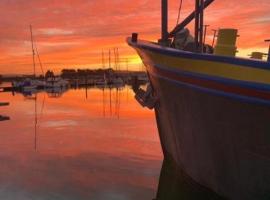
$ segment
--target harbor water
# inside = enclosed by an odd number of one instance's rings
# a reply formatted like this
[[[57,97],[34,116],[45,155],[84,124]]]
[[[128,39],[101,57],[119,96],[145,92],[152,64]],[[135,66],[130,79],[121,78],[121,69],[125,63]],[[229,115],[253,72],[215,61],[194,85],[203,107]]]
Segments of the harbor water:
[[[153,199],[156,195],[163,157],[157,131],[154,112],[143,108],[134,100],[134,95],[130,87],[118,88],[95,88],[72,89],[62,92],[49,91],[33,94],[7,93],[0,93],[0,102],[10,102],[9,106],[0,107],[0,115],[9,116],[11,120],[0,122],[0,199],[36,200],[69,199],[121,200],[138,199]]]

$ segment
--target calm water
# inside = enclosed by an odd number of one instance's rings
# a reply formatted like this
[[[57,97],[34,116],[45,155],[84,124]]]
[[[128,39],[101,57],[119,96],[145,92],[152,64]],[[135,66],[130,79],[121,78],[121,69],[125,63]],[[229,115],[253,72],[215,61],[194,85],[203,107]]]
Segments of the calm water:
[[[89,199],[101,200],[108,199],[122,200],[141,199],[151,200],[155,197],[158,184],[158,180],[163,159],[153,111],[141,108],[134,99],[132,90],[126,87],[120,90],[99,89],[95,88],[75,90],[69,90],[62,94],[39,93],[30,97],[26,97],[20,94],[0,93],[0,101],[10,101],[10,107],[0,107],[0,114],[10,116],[11,120],[0,123],[0,199],[16,199],[20,200],[29,199],[46,199],[50,200],[59,199],[76,199],[80,200]]]

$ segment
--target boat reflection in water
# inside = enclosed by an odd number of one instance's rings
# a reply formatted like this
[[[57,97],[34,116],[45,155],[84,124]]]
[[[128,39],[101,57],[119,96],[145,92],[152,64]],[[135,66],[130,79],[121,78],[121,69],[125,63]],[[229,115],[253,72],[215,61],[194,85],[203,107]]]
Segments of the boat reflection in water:
[[[219,196],[208,189],[195,183],[194,182],[184,171],[179,171],[179,169],[175,163],[171,160],[167,158],[163,160],[163,162],[161,170],[158,189],[156,197],[154,200],[199,200],[197,199],[204,200],[224,200],[224,198]]]
[[[161,165],[162,154],[156,128],[154,115],[153,111],[142,109],[134,99],[134,94],[130,87],[118,88],[107,88],[87,87],[89,88],[70,89],[62,94],[59,98],[52,98],[44,91],[32,95],[32,100],[27,99],[21,94],[4,92],[0,94],[0,98],[10,103],[10,106],[1,108],[1,112],[11,117],[10,121],[1,122],[0,127],[1,138],[0,143],[0,190],[0,199],[10,199],[77,200],[86,200],[90,199],[99,200],[118,200],[122,199],[133,200],[141,199],[150,200],[155,197]]]

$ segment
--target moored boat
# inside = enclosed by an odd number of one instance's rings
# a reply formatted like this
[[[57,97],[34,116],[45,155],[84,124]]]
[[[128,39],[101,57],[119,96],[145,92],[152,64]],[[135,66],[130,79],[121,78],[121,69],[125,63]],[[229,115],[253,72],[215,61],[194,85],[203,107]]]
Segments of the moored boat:
[[[70,83],[66,80],[60,77],[50,77],[46,79],[45,84],[45,88],[67,88],[69,84]]]
[[[15,88],[21,89],[23,91],[31,91],[44,88],[45,84],[45,82],[37,79],[25,78],[27,79],[25,79],[21,81],[14,81],[12,82],[12,86]]]
[[[270,117],[270,62],[260,60],[239,58],[235,57],[236,49],[233,45],[222,46],[222,41],[234,44],[237,37],[237,30],[229,29],[221,29],[215,50],[204,44],[203,37],[203,10],[214,1],[212,0],[196,0],[196,8],[194,12],[171,32],[167,32],[167,0],[162,0],[163,6],[162,39],[157,43],[137,39],[137,35],[133,34],[133,38],[128,38],[128,43],[137,51],[146,67],[152,89],[152,94],[157,100],[155,110],[160,139],[165,159],[171,160],[180,171],[185,173],[193,183],[202,186],[227,199],[270,199],[270,125],[268,121]],[[195,18],[195,32],[193,41],[186,43],[186,38],[176,44],[177,35],[185,35],[184,27]],[[226,38],[226,34],[231,35]],[[173,42],[169,39],[173,37]]]
[[[122,78],[120,77],[114,77],[112,80],[112,85],[119,86],[124,86],[125,83],[124,82]]]
[[[41,80],[36,77],[36,63],[35,58],[36,54],[37,54],[40,64],[40,66],[42,66],[41,64],[39,55],[36,47],[36,51],[34,48],[34,41],[33,37],[32,26],[30,25],[31,43],[32,47],[33,71],[33,75],[31,78],[27,78],[23,80],[19,81],[13,81],[12,83],[12,87],[13,87],[20,90],[24,92],[31,92],[40,89],[44,88],[45,84],[45,81]]]

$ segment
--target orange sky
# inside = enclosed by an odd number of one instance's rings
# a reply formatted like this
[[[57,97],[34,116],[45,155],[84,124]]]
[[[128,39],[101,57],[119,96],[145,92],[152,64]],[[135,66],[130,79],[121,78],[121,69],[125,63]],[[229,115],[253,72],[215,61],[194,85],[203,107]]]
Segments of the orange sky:
[[[57,71],[64,67],[85,68],[91,68],[101,67],[101,52],[103,48],[106,53],[110,48],[119,47],[120,58],[130,58],[130,68],[137,69],[141,68],[140,62],[134,51],[126,45],[125,38],[133,32],[140,32],[140,38],[155,40],[160,36],[160,1],[154,0],[78,0],[43,0],[39,1],[33,0],[0,0],[0,7],[1,16],[0,21],[0,74],[32,73],[31,45],[30,41],[29,24],[32,24],[35,39],[45,70],[50,69]],[[270,25],[269,0],[259,0],[255,1],[251,0],[217,0],[207,9],[205,23],[210,24],[212,29],[219,28],[238,28],[240,36],[238,42],[238,46],[241,56],[245,56],[253,50],[263,51],[267,52],[267,45],[263,40],[270,37]],[[172,29],[176,22],[178,6],[180,0],[169,0],[170,14],[170,29]],[[194,6],[194,0],[184,0],[181,20],[192,11]],[[208,37],[209,42],[212,38],[212,33],[209,28]],[[124,62],[121,67],[125,68]]]

